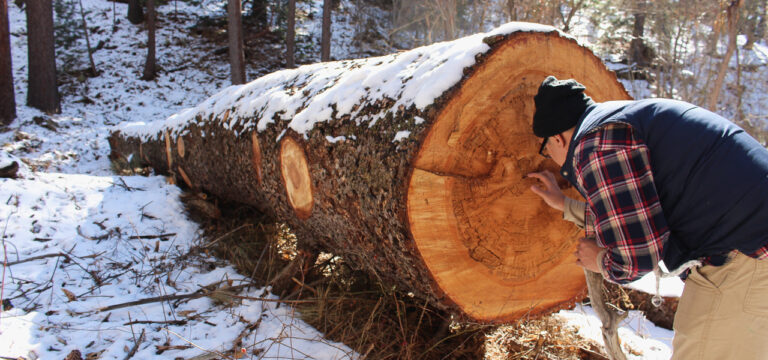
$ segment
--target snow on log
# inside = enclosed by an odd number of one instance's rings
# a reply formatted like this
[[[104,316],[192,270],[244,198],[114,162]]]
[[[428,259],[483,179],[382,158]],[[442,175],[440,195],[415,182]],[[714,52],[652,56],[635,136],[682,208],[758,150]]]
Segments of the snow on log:
[[[109,138],[114,156],[137,156],[152,165],[157,173],[168,174],[222,198],[251,204],[289,224],[305,248],[329,251],[386,284],[421,297],[437,307],[479,321],[509,321],[570,306],[585,295],[585,279],[572,254],[580,232],[528,190],[533,181],[524,177],[528,172],[547,169],[558,173],[555,164],[536,155],[540,140],[532,135],[533,96],[544,77],[574,78],[587,86],[588,94],[597,101],[630,98],[620,83],[590,51],[552,27],[514,22],[489,32],[381,57],[314,64],[273,73],[243,85],[230,87],[197,106],[152,124],[122,124]],[[179,151],[168,150],[175,144]]]

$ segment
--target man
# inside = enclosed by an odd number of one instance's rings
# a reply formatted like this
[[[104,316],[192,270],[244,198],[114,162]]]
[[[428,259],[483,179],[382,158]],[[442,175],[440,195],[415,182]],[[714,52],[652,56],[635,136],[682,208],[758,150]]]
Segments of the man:
[[[768,359],[768,259],[768,232],[768,151],[740,128],[720,116],[688,103],[663,99],[595,103],[584,93],[585,87],[574,80],[559,81],[550,75],[541,85],[534,99],[536,107],[533,123],[533,134],[543,139],[540,154],[549,157],[561,166],[560,174],[579,190],[587,202],[566,198],[557,186],[554,176],[548,172],[528,174],[541,181],[543,186],[533,186],[532,191],[542,197],[548,205],[565,212],[563,217],[585,227],[585,237],[580,240],[576,254],[578,264],[620,284],[631,282],[652,271],[659,271],[661,262],[672,274],[687,271],[687,279],[674,322],[673,359]]]

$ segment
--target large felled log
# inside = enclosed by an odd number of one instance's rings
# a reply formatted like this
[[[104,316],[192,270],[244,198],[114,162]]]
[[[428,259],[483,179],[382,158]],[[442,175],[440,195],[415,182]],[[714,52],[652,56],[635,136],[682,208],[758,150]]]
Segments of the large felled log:
[[[114,156],[139,157],[153,166],[158,173],[170,174],[191,187],[203,189],[223,198],[254,205],[290,224],[304,247],[322,249],[341,256],[349,265],[365,270],[384,283],[428,300],[432,304],[479,321],[510,320],[557,310],[581,299],[586,291],[583,270],[574,264],[573,252],[579,232],[528,190],[533,181],[524,177],[527,172],[548,169],[557,172],[555,164],[536,155],[540,140],[532,136],[533,95],[546,75],[580,80],[596,101],[630,98],[614,76],[588,49],[550,27],[513,22],[493,31],[378,58],[322,63],[274,73],[242,86],[231,86],[203,103],[158,123],[124,125],[109,138]]]

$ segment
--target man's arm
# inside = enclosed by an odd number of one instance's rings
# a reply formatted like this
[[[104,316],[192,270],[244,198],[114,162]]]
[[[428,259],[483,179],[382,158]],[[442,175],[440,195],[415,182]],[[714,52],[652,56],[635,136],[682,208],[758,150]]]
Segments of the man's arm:
[[[557,184],[554,174],[545,170],[546,171],[526,174],[530,178],[535,178],[539,180],[543,186],[536,185],[532,185],[531,190],[545,201],[550,207],[563,212],[563,218],[573,223],[582,228],[584,227],[585,210],[586,204],[582,201],[575,200],[565,196]]]
[[[585,218],[586,204],[585,202],[576,200],[566,197],[564,202],[563,219],[571,222],[583,229],[585,225]]]
[[[610,125],[584,137],[577,147],[589,147],[596,150],[581,157],[582,161],[576,164],[576,173],[579,185],[587,200],[586,223],[585,233],[587,238],[594,237],[597,245],[605,249],[598,254],[596,260],[602,274],[609,280],[619,283],[628,283],[651,271],[657,266],[663,246],[669,233],[656,190],[650,166],[648,148],[636,139],[630,126],[623,125]]]

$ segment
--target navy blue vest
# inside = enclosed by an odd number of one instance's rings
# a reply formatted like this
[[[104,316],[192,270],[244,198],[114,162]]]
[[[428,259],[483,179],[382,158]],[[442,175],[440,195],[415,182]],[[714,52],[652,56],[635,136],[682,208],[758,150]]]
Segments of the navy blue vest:
[[[707,256],[720,256],[736,248],[749,255],[768,243],[768,151],[742,129],[719,115],[685,102],[663,99],[650,99],[637,101],[616,101],[596,104],[589,107],[578,122],[561,174],[575,186],[572,166],[574,147],[584,135],[608,123],[625,123],[633,127],[640,138],[649,147],[651,167],[664,216],[670,229],[669,239],[664,245],[662,257],[667,268],[672,271],[687,261]]]

